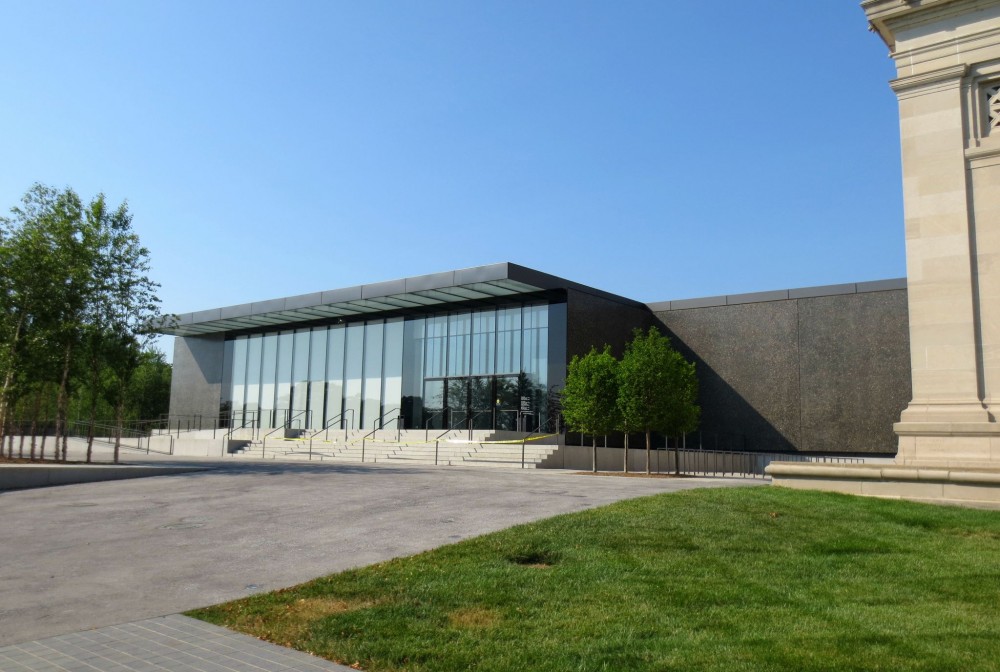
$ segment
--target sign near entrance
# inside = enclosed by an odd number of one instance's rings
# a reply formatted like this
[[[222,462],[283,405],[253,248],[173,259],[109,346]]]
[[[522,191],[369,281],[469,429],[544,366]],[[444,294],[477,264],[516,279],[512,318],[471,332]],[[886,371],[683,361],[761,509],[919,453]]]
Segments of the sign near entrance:
[[[520,411],[523,413],[532,413],[532,403],[531,397],[527,396],[520,396]]]

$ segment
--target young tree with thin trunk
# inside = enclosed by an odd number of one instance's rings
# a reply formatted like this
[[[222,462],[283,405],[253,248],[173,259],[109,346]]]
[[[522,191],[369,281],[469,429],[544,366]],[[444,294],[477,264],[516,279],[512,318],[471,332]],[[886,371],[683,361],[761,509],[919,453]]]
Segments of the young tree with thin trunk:
[[[654,326],[645,333],[637,329],[619,364],[619,387],[618,406],[625,426],[644,432],[646,440],[646,472],[650,474],[650,455],[653,431],[669,436],[691,431],[697,427],[700,410],[697,404],[697,381],[693,363],[686,362],[680,354],[672,348],[668,338],[660,333]],[[675,471],[679,474],[679,454],[675,448]]]
[[[60,191],[37,183],[27,192],[10,218],[0,218],[0,349],[0,446],[9,427],[16,395],[41,387],[55,391],[55,457],[66,460],[70,400],[82,379],[88,379],[92,428],[101,392],[101,380],[110,377],[115,383],[115,417],[123,423],[131,378],[139,364],[141,350],[147,344],[159,302],[154,290],[159,286],[148,278],[149,256],[134,233],[126,202],[112,210],[100,194],[85,207],[72,189]],[[37,411],[23,411],[36,418]]]
[[[597,454],[596,435],[616,430],[620,423],[617,406],[618,388],[617,368],[619,363],[611,353],[610,346],[606,345],[599,353],[594,347],[583,357],[574,355],[568,367],[566,383],[561,393],[563,417],[569,430],[592,434],[592,471],[597,472]]]

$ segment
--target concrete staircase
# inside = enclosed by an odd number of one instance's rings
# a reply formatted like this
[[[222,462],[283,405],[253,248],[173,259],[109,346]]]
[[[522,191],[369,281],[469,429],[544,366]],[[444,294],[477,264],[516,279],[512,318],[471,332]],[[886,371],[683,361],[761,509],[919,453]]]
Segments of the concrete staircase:
[[[302,460],[392,464],[520,468],[522,464],[522,442],[524,434],[510,432],[494,434],[487,430],[473,430],[471,440],[469,430],[453,430],[442,434],[440,430],[428,433],[423,430],[381,430],[372,435],[356,431],[327,440],[300,438],[270,438],[265,442],[259,439],[234,437],[240,444],[233,447],[230,454],[235,458],[254,459]],[[537,468],[560,448],[556,441],[547,444],[531,441],[523,445],[523,468]]]

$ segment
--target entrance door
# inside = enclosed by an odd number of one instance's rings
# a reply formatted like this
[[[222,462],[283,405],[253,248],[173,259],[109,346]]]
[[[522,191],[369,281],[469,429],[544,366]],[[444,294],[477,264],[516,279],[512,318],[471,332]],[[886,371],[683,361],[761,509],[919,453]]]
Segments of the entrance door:
[[[496,429],[512,431],[517,429],[517,424],[519,401],[518,380],[516,376],[495,377],[495,413],[496,417],[495,424]]]
[[[445,410],[445,380],[425,380],[424,385],[423,403],[424,402],[422,428],[442,429],[447,421]]]
[[[493,422],[495,397],[494,392],[494,379],[490,377],[476,377],[470,379],[469,390],[469,410],[473,429],[490,429],[494,427]]]
[[[446,405],[448,410],[447,414],[451,428],[466,428],[470,417],[469,408],[469,378],[452,378],[447,380],[446,393]]]

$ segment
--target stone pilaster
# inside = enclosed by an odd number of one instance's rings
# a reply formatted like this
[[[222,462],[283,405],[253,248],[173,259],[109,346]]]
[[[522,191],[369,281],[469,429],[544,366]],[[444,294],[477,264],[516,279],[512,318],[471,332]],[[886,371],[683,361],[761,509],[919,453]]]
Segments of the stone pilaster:
[[[1000,429],[993,406],[992,390],[996,387],[1000,406],[1000,223],[1000,125],[991,111],[991,90],[1000,83],[1000,0],[869,0],[862,4],[874,28],[884,39],[897,66],[898,78],[890,83],[899,100],[909,302],[913,399],[894,428],[899,438],[898,463],[1000,466]]]

